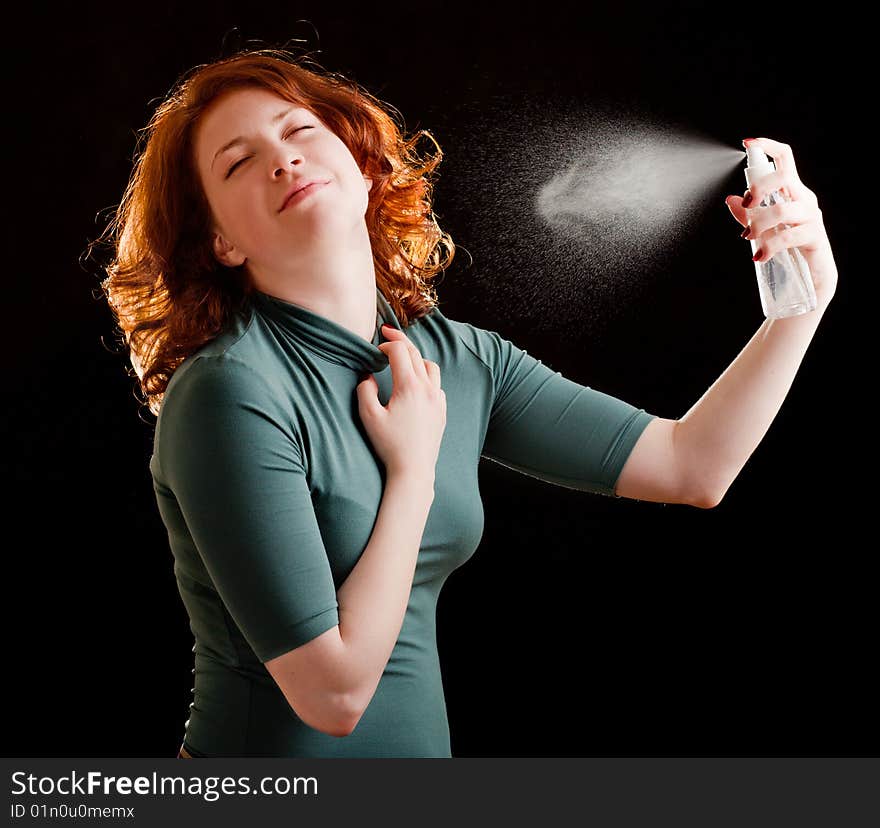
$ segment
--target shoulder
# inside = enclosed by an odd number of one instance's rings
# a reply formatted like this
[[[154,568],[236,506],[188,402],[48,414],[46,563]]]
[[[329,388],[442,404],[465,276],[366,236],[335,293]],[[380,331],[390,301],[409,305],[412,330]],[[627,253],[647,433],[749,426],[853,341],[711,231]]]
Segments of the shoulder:
[[[446,356],[458,356],[464,358],[476,358],[489,368],[496,361],[503,338],[496,332],[484,329],[467,322],[452,318],[441,311],[436,305],[430,313],[414,322],[404,332],[420,345],[432,340]]]
[[[248,412],[276,416],[281,415],[281,396],[273,385],[273,378],[259,367],[228,352],[216,354],[203,350],[184,361],[175,372],[167,386],[160,412],[160,420],[185,418],[189,422],[242,416]]]
[[[228,353],[215,354],[203,349],[185,360],[177,369],[168,385],[166,397],[196,390],[202,393],[228,394],[228,389],[247,387],[264,387],[268,384],[267,379],[259,369],[247,361]]]
[[[272,388],[263,373],[245,362],[225,354],[218,356],[201,355],[186,361],[178,368],[167,388],[157,420],[154,438],[156,465],[171,482],[180,469],[204,463],[206,455],[221,453],[230,456],[254,458],[256,451],[285,451],[290,447],[292,457],[301,463],[302,451],[296,423],[286,406],[282,395]]]
[[[174,373],[166,390],[166,397],[182,395],[183,388],[191,392],[232,397],[237,391],[278,393],[278,368],[271,348],[267,348],[258,323],[258,317],[252,305],[248,304],[236,314],[220,334],[187,357]]]

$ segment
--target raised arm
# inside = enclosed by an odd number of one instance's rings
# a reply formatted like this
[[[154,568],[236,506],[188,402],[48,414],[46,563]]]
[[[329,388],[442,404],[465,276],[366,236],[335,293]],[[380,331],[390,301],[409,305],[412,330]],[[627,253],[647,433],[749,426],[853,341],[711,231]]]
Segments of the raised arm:
[[[710,508],[718,504],[759,443],[778,412],[819,323],[836,289],[838,275],[816,196],[799,180],[790,146],[765,138],[753,139],[775,160],[777,171],[753,183],[745,199],[731,195],[725,200],[736,221],[749,227],[745,235],[757,247],[755,261],[766,261],[779,251],[796,245],[809,265],[818,303],[815,311],[799,316],[765,321],[741,353],[681,420],[662,419],[593,389],[573,383],[494,332],[450,320],[464,343],[485,366],[492,380],[493,405],[483,455],[518,470],[561,485],[629,498]],[[786,201],[762,207],[766,195],[777,189],[787,196]]]
[[[744,197],[729,196],[724,200],[737,223],[748,228],[744,234],[756,251],[754,261],[765,262],[781,251],[796,246],[808,264],[817,299],[816,309],[803,315],[779,319],[766,319],[731,365],[679,422],[675,443],[687,475],[718,504],[768,430],[790,388],[807,349],[837,288],[838,274],[817,197],[800,179],[790,145],[765,138],[744,139],[744,145],[754,141],[775,161],[776,171],[753,182]],[[767,207],[765,197],[778,190],[784,199]]]
[[[801,316],[765,321],[732,363],[678,423],[675,440],[676,453],[687,477],[707,496],[710,505],[717,505],[767,432],[790,388],[799,366],[828,304],[824,303],[815,310]]]

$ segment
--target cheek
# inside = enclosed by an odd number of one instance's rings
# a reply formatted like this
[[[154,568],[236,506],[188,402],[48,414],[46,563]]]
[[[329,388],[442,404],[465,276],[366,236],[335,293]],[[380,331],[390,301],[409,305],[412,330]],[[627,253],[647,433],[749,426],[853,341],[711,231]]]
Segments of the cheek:
[[[248,227],[250,223],[248,219],[249,211],[244,208],[244,198],[232,198],[225,200],[222,209],[222,218],[224,223],[233,231],[237,231],[241,228]]]
[[[343,144],[341,149],[335,161],[335,168],[343,171],[344,177],[349,185],[360,187],[365,186],[361,169],[355,159]]]
[[[271,236],[271,216],[266,216],[264,207],[247,187],[236,191],[231,190],[222,207],[220,219],[229,236],[239,248],[252,255],[253,249],[260,248]]]

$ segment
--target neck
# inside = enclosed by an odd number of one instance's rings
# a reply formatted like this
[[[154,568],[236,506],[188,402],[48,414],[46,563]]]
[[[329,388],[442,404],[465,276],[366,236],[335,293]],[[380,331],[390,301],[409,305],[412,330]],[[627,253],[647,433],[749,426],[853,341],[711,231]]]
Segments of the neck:
[[[250,274],[256,288],[266,294],[300,306],[336,322],[369,342],[373,339],[376,326],[376,289],[375,266],[366,225],[352,245],[342,248],[315,250],[305,262],[299,260],[293,270],[281,273],[260,272]]]

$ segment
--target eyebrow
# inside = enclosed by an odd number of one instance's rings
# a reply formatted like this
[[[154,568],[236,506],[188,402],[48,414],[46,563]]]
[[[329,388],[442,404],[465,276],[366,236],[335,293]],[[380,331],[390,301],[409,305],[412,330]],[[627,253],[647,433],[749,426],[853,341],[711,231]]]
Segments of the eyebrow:
[[[234,146],[245,141],[245,136],[239,136],[234,138],[219,149],[212,160],[211,169],[213,169],[214,164],[218,156],[225,152]],[[297,107],[293,106],[276,114],[272,119],[271,123],[274,124],[281,120]]]

